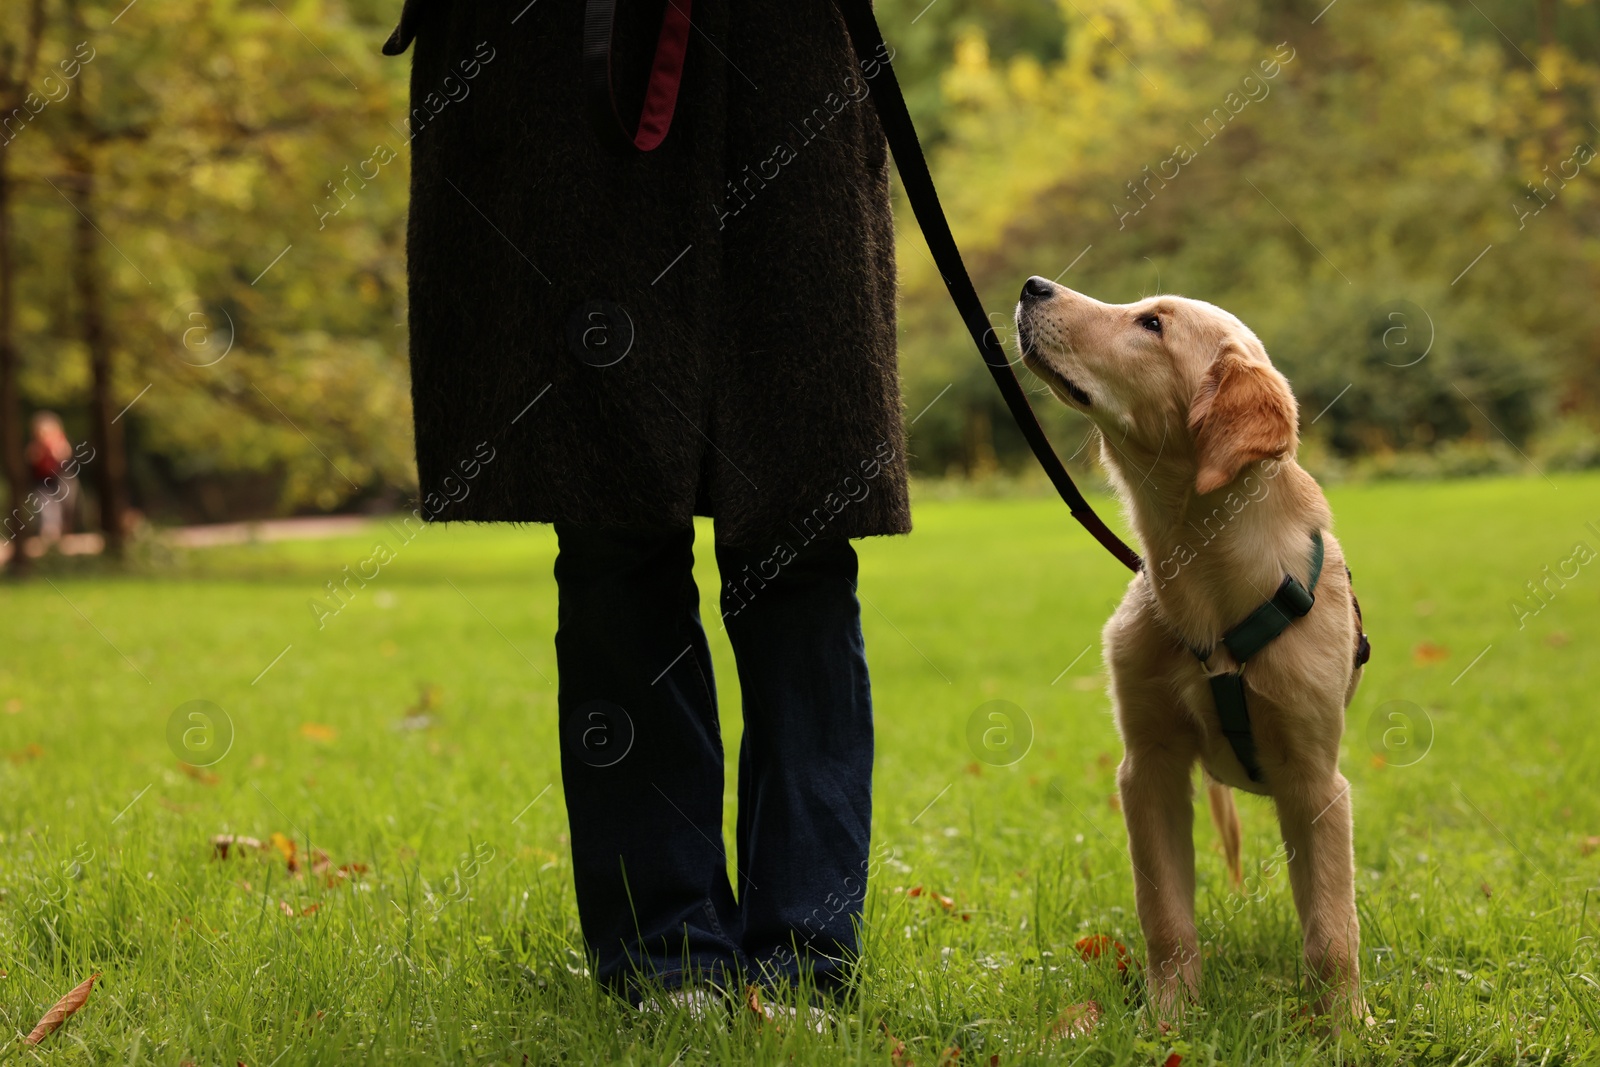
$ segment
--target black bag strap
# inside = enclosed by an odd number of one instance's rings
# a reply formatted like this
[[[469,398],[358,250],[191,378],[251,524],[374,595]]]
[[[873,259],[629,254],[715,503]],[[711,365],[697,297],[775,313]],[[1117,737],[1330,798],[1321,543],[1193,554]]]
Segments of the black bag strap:
[[[871,96],[897,166],[906,195],[940,273],[953,300],[1027,443],[1076,520],[1110,553],[1133,572],[1142,568],[1142,559],[1106,526],[1077,488],[1043,430],[976,293],[946,219],[902,93],[890,63],[888,51],[869,0],[837,0],[863,71],[875,63],[880,68],[872,78]]]

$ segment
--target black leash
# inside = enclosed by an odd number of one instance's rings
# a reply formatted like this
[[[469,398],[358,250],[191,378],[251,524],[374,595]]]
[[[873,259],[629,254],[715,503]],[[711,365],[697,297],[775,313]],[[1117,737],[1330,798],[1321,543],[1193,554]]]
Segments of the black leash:
[[[1135,573],[1142,570],[1143,560],[1102,521],[1077,488],[1043,430],[980,301],[952,235],[869,0],[837,0],[862,72],[875,83],[871,95],[915,216],[950,295],[1026,441],[1075,519],[1114,557]],[[587,0],[584,49],[588,104],[596,128],[610,143],[647,152],[660,144],[670,125],[688,25],[688,0],[669,0],[638,130],[631,135],[618,110],[610,78],[610,40],[616,0]],[[1252,782],[1263,780],[1250,722],[1242,670],[1246,661],[1312,608],[1325,551],[1320,531],[1313,531],[1308,585],[1287,574],[1276,594],[1221,638],[1241,667],[1208,678],[1224,735]],[[1354,664],[1358,670],[1370,656],[1370,644],[1362,631],[1360,607],[1351,593],[1359,637]],[[1190,649],[1204,666],[1211,652]]]
[[[876,65],[872,97],[911,207],[946,286],[1026,442],[1076,520],[1110,553],[1133,572],[1142,569],[1142,559],[1101,520],[1078,489],[1045,434],[976,293],[947,222],[871,5],[871,0],[837,0],[862,71]],[[611,80],[611,36],[616,0],[587,0],[583,49],[587,104],[596,129],[607,143],[647,151],[658,146],[670,127],[688,29],[689,0],[668,0],[649,86],[637,130],[631,133],[618,111]]]
[[[1142,559],[1101,520],[1073,482],[1033,412],[1024,391],[976,293],[946,219],[902,93],[888,58],[888,51],[869,0],[837,0],[861,66],[880,64],[871,95],[896,163],[908,200],[947,288],[1025,440],[1075,519],[1113,556],[1135,573],[1142,568]]]

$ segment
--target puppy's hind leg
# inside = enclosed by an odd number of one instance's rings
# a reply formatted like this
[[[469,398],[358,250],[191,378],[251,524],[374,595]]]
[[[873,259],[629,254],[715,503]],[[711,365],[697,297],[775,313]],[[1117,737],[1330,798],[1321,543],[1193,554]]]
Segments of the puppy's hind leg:
[[[1211,817],[1222,843],[1231,882],[1236,890],[1242,887],[1241,831],[1239,819],[1231,789],[1202,771],[1206,785]]]

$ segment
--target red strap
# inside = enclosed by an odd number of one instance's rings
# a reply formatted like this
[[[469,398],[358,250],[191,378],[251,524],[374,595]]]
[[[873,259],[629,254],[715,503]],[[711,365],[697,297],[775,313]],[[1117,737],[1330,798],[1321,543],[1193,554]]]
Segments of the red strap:
[[[650,151],[657,147],[667,135],[674,113],[686,53],[690,27],[690,0],[668,0],[664,13],[655,56],[637,130],[633,138],[634,146],[641,151]]]
[[[644,152],[658,148],[669,132],[681,83],[690,29],[691,0],[666,0],[654,58],[636,130],[630,133],[618,110],[611,80],[611,39],[617,0],[589,0],[586,10],[584,51],[590,113],[593,122],[606,140]]]

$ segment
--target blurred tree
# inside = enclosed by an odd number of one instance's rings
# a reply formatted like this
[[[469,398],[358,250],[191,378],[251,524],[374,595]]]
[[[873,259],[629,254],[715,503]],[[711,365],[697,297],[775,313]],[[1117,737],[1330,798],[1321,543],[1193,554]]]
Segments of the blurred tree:
[[[989,52],[1000,62],[1025,55],[1044,65],[1060,59],[1066,28],[1060,5],[1039,0],[881,0],[874,7],[887,42],[894,50],[893,63],[924,146],[938,145],[944,136],[945,97],[942,75],[959,40],[976,30],[981,32]]]
[[[1169,0],[880,0],[878,10],[952,221],[997,329],[1006,334],[1020,281],[1038,272],[1110,301],[1166,290],[1213,300],[1249,321],[1296,384],[1311,445],[1342,456],[1427,449],[1452,440],[1529,442],[1557,414],[1594,419],[1600,408],[1600,309],[1591,297],[1600,266],[1593,158],[1600,6],[1597,0],[1410,0],[1388,7],[1310,0],[1188,5]],[[26,491],[19,436],[30,408],[58,408],[75,437],[126,438],[129,504],[161,519],[188,520],[375,505],[414,490],[404,339],[403,226],[408,180],[406,65],[379,57],[398,0],[188,0],[84,7],[75,33],[67,0],[0,0],[0,366],[0,464],[13,494]],[[901,211],[902,371],[917,468],[977,474],[1025,462],[1025,449],[957,322],[915,227]],[[1044,398],[1041,415],[1077,465],[1093,453],[1085,422]],[[102,513],[116,510],[115,448],[100,448],[85,477],[98,480]]]
[[[86,70],[80,74],[78,91],[69,97],[70,133],[61,140],[61,155],[67,169],[62,183],[70,192],[56,189],[74,210],[71,270],[83,345],[88,354],[91,378],[90,419],[96,456],[92,468],[99,499],[98,517],[107,555],[120,560],[124,555],[127,504],[126,457],[115,392],[114,352],[108,332],[105,281],[99,262],[101,229],[97,222],[97,155],[113,139],[142,136],[135,131],[106,129],[86,105],[94,73]],[[72,38],[87,40],[79,0],[65,0],[65,24]]]
[[[1508,48],[1465,33],[1449,5],[1418,0],[1379,14],[1356,7],[1265,4],[1222,14],[1160,0],[1062,0],[1066,37],[1059,61],[1044,65],[1027,53],[996,61],[976,27],[960,36],[943,80],[946,140],[934,164],[942,193],[978,285],[1003,325],[1023,279],[1037,272],[1111,302],[1167,290],[1218,302],[1252,325],[1297,386],[1307,434],[1343,454],[1427,447],[1455,437],[1507,441],[1519,449],[1555,409],[1595,414],[1600,312],[1591,295],[1600,273],[1593,171],[1595,66],[1561,50],[1538,65],[1561,79],[1554,101],[1540,72]],[[943,395],[914,428],[913,446],[925,470],[970,465],[960,412],[975,405],[999,413],[943,303],[942,284],[923,255],[901,256],[906,394],[912,412]],[[1012,462],[1020,453],[1002,436],[996,446]],[[1067,429],[1062,450],[1077,447],[1078,431]]]
[[[87,395],[108,397],[100,423],[126,427],[135,504],[170,518],[221,518],[309,507],[323,509],[413,485],[403,339],[403,222],[407,187],[405,130],[390,121],[403,115],[405,70],[377,54],[393,12],[367,12],[383,20],[356,24],[342,5],[311,0],[290,5],[178,0],[162,5],[84,11],[83,41],[95,77],[78,79],[85,122],[36,122],[28,153],[29,221],[22,330],[31,358],[24,359],[23,390],[34,404],[81,410]],[[104,295],[104,347],[97,358],[83,338],[84,281]],[[71,183],[52,179],[95,174],[93,210],[81,216],[66,198]],[[75,226],[95,233],[76,283],[59,249],[72,247]],[[58,26],[46,51],[71,56],[78,41]]]
[[[29,0],[24,4],[9,0],[0,7],[0,140],[0,263],[0,471],[7,480],[8,504],[5,522],[0,524],[13,548],[8,564],[11,571],[19,574],[27,568],[27,556],[23,549],[30,523],[25,502],[30,482],[25,467],[22,405],[18,382],[18,360],[15,333],[16,286],[13,240],[13,182],[9,149],[15,116],[27,114],[31,83],[44,33],[44,0]]]

